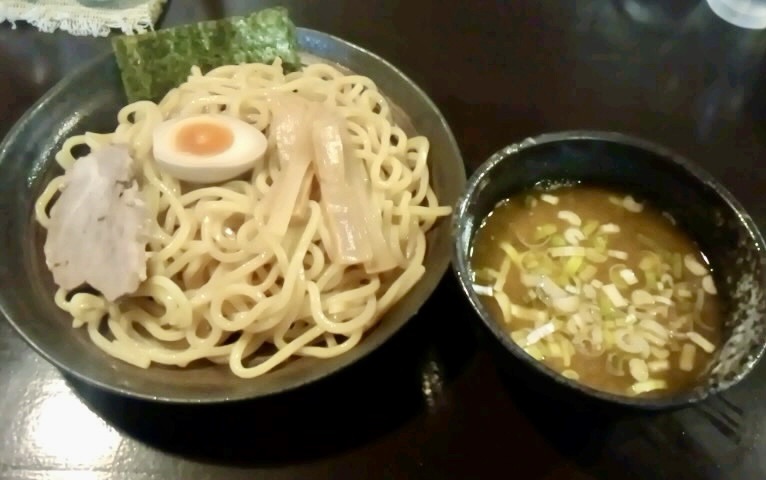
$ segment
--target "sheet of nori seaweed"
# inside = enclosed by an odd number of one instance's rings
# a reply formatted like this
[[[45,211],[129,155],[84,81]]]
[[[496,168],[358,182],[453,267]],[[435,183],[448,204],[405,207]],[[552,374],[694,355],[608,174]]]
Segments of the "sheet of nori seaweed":
[[[205,72],[222,65],[258,62],[269,63],[279,56],[289,71],[300,67],[295,26],[291,21],[285,8],[276,7],[259,11],[247,16],[229,18],[163,29],[145,34],[113,37],[112,44],[128,101],[148,100],[157,101],[170,90],[186,80],[192,66],[197,65]]]

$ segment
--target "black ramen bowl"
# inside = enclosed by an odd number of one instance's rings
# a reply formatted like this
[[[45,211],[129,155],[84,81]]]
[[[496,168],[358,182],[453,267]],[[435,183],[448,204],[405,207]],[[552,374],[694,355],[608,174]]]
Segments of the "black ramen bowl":
[[[592,402],[644,409],[660,409],[688,405],[725,390],[739,382],[751,371],[764,353],[766,342],[766,246],[754,222],[730,193],[708,173],[692,162],[650,142],[616,133],[575,131],[542,135],[502,149],[489,158],[469,179],[468,188],[459,201],[453,219],[454,248],[453,267],[464,291],[489,335],[506,373],[519,377],[533,389],[592,406]],[[725,306],[724,341],[716,356],[709,377],[692,390],[666,396],[648,398],[623,396],[605,393],[564,377],[533,358],[517,345],[490,314],[472,288],[470,260],[472,241],[483,220],[499,201],[546,181],[574,181],[613,188],[645,198],[674,217],[680,227],[693,237],[709,257],[718,289]]]
[[[287,391],[319,380],[355,363],[378,348],[413,318],[435,289],[448,268],[451,256],[450,225],[447,219],[440,220],[427,235],[428,247],[424,261],[426,272],[413,288],[387,312],[353,349],[341,355],[326,359],[302,357],[257,378],[243,379],[235,376],[227,366],[205,363],[182,369],[154,366],[143,370],[109,356],[91,342],[84,328],[72,328],[72,318],[55,305],[53,295],[56,290],[43,255],[44,232],[34,220],[34,203],[48,182],[61,172],[53,158],[68,137],[88,131],[109,132],[115,128],[118,110],[126,103],[118,69],[112,53],[104,53],[60,82],[23,116],[0,145],[0,192],[0,286],[0,311],[32,348],[57,367],[80,381],[123,396],[173,403],[212,403],[256,398]],[[407,133],[425,135],[430,141],[429,165],[431,185],[442,204],[453,205],[465,186],[465,172],[460,152],[450,129],[441,113],[425,92],[394,66],[377,55],[343,40],[321,32],[300,28],[298,34],[302,58],[307,63],[321,59],[372,79],[390,102],[394,119]]]

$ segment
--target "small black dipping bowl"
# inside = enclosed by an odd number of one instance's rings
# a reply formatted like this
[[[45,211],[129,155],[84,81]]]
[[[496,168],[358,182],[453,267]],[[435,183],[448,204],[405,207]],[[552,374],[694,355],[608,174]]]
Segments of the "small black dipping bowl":
[[[504,148],[489,158],[472,176],[453,216],[454,253],[453,266],[463,290],[491,336],[503,370],[521,379],[531,388],[568,401],[616,405],[653,410],[690,405],[725,390],[742,380],[754,367],[763,354],[766,344],[766,245],[753,220],[727,190],[702,168],[662,147],[641,139],[610,132],[572,131],[542,135]],[[724,343],[717,356],[708,379],[690,391],[654,398],[634,398],[601,392],[568,379],[533,358],[516,345],[487,310],[473,290],[470,260],[473,239],[483,220],[499,201],[531,188],[540,182],[565,180],[608,187],[646,199],[655,206],[670,213],[682,228],[695,239],[709,258],[718,290],[726,307],[724,321]]]

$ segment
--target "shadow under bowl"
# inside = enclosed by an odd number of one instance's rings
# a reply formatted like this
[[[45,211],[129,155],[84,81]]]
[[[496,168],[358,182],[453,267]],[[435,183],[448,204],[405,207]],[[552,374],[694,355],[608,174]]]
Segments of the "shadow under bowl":
[[[763,354],[766,344],[766,245],[754,222],[732,195],[708,173],[695,164],[660,146],[644,140],[612,132],[569,131],[542,135],[502,149],[489,158],[469,179],[467,189],[459,201],[453,219],[453,267],[463,290],[488,332],[504,370],[533,388],[576,402],[608,404],[654,410],[692,404],[731,387],[743,379],[753,368]],[[572,181],[611,188],[647,199],[655,206],[671,214],[682,229],[692,236],[710,259],[719,293],[725,304],[723,345],[716,354],[709,376],[693,389],[674,394],[649,398],[622,396],[603,392],[566,378],[534,359],[515,343],[490,314],[473,290],[470,260],[473,239],[479,227],[498,202],[547,181]]]
[[[0,189],[4,193],[0,198],[0,286],[0,310],[30,346],[49,361],[78,380],[119,395],[154,401],[177,403],[213,403],[256,398],[287,391],[318,380],[356,362],[378,348],[412,319],[434,291],[447,269],[451,256],[450,224],[446,219],[438,222],[427,235],[428,247],[424,261],[426,272],[414,287],[392,307],[352,350],[336,357],[325,359],[302,357],[257,378],[243,379],[236,377],[228,367],[205,363],[181,369],[158,366],[141,369],[108,356],[91,342],[84,328],[72,329],[72,319],[55,305],[53,295],[56,290],[43,255],[44,232],[34,220],[34,204],[47,183],[62,172],[53,158],[68,137],[88,131],[109,132],[115,129],[118,111],[126,102],[118,69],[112,53],[105,53],[59,83],[22,117],[0,146]],[[430,141],[429,166],[431,186],[442,204],[453,206],[465,186],[465,170],[459,148],[445,119],[426,93],[394,66],[371,52],[320,31],[298,28],[298,38],[301,52],[342,66],[373,79],[380,90],[391,102],[394,119],[409,134],[425,135]]]

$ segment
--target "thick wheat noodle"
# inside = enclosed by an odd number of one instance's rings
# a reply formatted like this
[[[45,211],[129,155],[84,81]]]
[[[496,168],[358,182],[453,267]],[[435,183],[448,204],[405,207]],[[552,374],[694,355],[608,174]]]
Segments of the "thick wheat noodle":
[[[344,74],[330,65],[318,63],[286,76],[279,60],[270,65],[256,64],[220,67],[204,75],[195,67],[186,82],[167,94],[159,104],[143,101],[127,105],[118,113],[118,126],[112,134],[87,133],[67,139],[55,159],[65,171],[76,162],[75,152],[81,145],[93,150],[109,143],[126,144],[138,165],[138,178],[142,193],[154,217],[148,248],[148,277],[136,292],[112,304],[96,293],[57,291],[55,304],[73,316],[73,327],[85,327],[94,344],[116,358],[144,368],[154,363],[184,367],[200,359],[228,365],[234,374],[247,378],[262,375],[298,356],[329,358],[349,351],[395,302],[402,298],[423,275],[427,232],[438,218],[449,213],[430,188],[427,161],[429,143],[425,137],[410,137],[392,121],[389,104],[369,77]],[[364,165],[373,190],[373,200],[382,218],[384,235],[398,266],[394,271],[368,275],[361,266],[349,267],[332,263],[327,254],[330,237],[320,205],[311,200],[306,218],[292,220],[285,238],[274,238],[263,232],[264,198],[281,170],[275,155],[269,155],[256,165],[249,182],[240,180],[192,189],[159,170],[151,155],[152,131],[164,119],[203,113],[224,113],[239,117],[266,132],[271,118],[267,95],[273,91],[292,92],[331,106],[346,119],[351,159]],[[49,225],[48,211],[63,183],[63,175],[51,180],[35,204],[35,217],[44,228]]]

